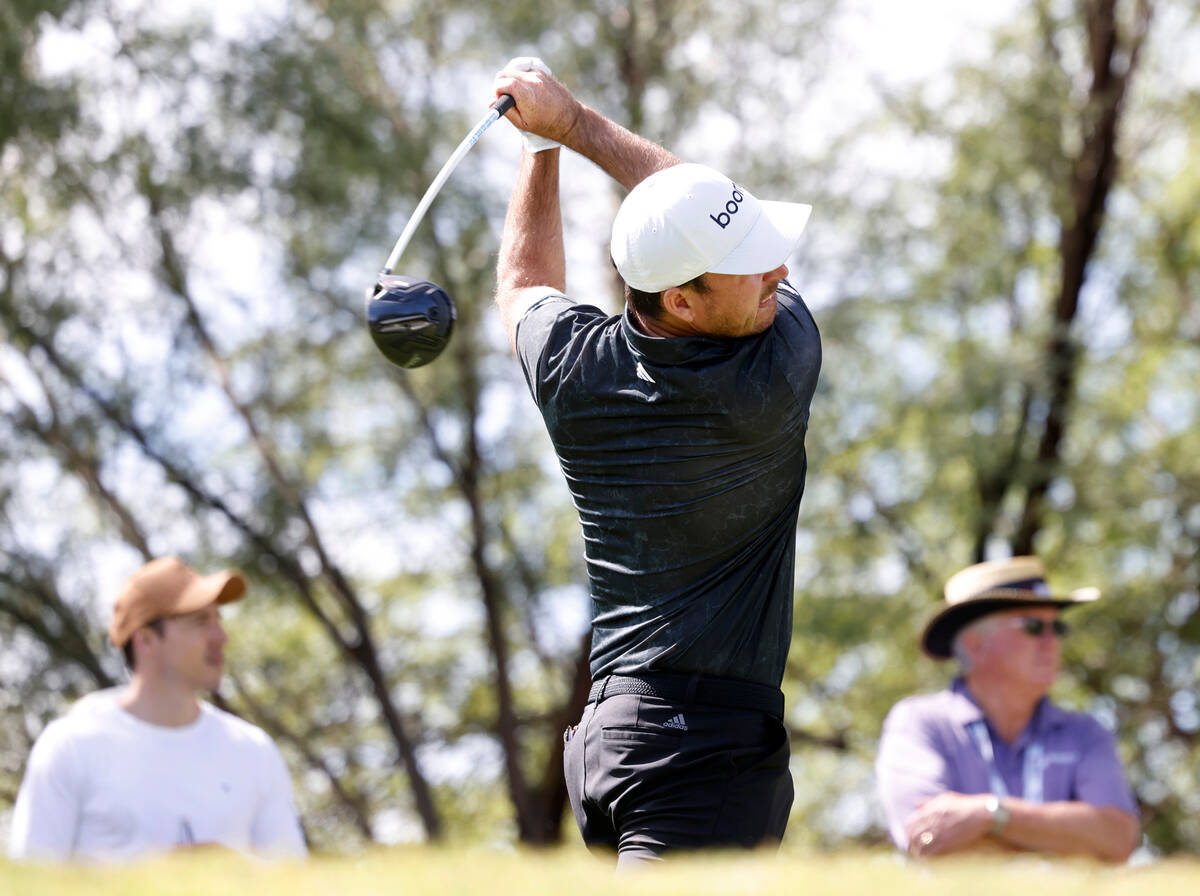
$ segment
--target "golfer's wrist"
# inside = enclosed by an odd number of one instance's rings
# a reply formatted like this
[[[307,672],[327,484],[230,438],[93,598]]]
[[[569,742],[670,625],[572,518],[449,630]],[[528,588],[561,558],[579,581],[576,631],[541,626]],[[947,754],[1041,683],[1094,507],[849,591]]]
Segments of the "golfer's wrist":
[[[588,158],[592,158],[590,148],[592,129],[583,121],[589,116],[607,121],[597,113],[578,100],[572,97],[573,104],[570,114],[570,122],[563,128],[562,132],[554,137],[561,145],[569,148]]]

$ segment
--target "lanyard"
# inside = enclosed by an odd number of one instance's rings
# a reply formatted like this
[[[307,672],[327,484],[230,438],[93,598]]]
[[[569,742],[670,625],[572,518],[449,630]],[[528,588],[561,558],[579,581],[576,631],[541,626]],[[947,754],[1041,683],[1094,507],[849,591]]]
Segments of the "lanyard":
[[[1043,803],[1044,793],[1045,750],[1043,741],[1038,738],[1026,748],[1022,774],[1023,782],[1023,798],[1031,802]],[[987,730],[986,722],[981,719],[969,724],[968,730],[988,767],[989,786],[992,794],[998,797],[1008,797],[1009,793],[1006,785],[996,766],[992,742]]]

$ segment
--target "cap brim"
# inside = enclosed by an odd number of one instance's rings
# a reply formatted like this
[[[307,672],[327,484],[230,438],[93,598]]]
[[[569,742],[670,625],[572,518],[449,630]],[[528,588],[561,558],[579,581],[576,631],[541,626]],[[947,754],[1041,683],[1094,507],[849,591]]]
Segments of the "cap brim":
[[[807,204],[759,200],[761,214],[742,242],[723,259],[710,269],[710,273],[727,274],[753,274],[771,271],[785,263],[795,250],[811,214],[812,206]]]
[[[975,599],[947,607],[938,612],[927,624],[920,640],[921,649],[930,657],[937,661],[952,658],[954,639],[961,629],[985,615],[1002,610],[1050,606],[1062,609],[1099,599],[1101,593],[1095,588],[1081,588],[1065,596],[1050,596],[1042,598],[1030,598],[1027,592],[1010,595],[998,595]]]
[[[244,596],[246,589],[244,577],[238,572],[233,570],[226,570],[221,572],[199,578],[181,593],[173,609],[174,614],[183,614],[202,609],[212,604],[225,604],[233,602]]]

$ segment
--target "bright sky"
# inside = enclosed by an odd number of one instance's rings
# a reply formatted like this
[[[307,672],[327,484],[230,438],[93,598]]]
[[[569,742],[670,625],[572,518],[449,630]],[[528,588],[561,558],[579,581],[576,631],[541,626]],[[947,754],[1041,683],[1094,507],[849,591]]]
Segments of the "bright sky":
[[[995,27],[1011,19],[1015,11],[1024,4],[1015,0],[995,0],[987,4],[964,3],[959,0],[919,0],[899,4],[893,0],[847,0],[843,16],[842,36],[851,52],[844,60],[846,73],[861,72],[865,80],[877,78],[888,83],[906,83],[935,74],[956,60],[980,58],[988,49],[989,33]]]

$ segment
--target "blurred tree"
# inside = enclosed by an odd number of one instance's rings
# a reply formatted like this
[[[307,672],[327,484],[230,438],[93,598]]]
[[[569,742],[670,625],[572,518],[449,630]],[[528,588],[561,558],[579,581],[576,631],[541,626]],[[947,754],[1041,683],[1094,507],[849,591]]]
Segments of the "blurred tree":
[[[872,843],[885,837],[871,802],[870,769],[882,716],[897,698],[941,686],[948,672],[918,655],[916,639],[950,573],[980,559],[1034,551],[1045,558],[1058,587],[1098,584],[1109,599],[1077,616],[1059,696],[1117,728],[1146,817],[1150,847],[1164,851],[1196,847],[1194,783],[1200,764],[1196,699],[1200,646],[1196,640],[1200,521],[1194,485],[1200,448],[1195,378],[1200,359],[1195,330],[1195,178],[1188,161],[1198,123],[1196,93],[1169,73],[1177,39],[1197,33],[1195,12],[1169,4],[1082,0],[1071,4],[1035,2],[997,36],[985,64],[959,67],[953,82],[890,98],[886,120],[868,134],[883,141],[901,132],[924,166],[900,159],[859,182],[860,195],[874,197],[839,223],[862,240],[838,270],[842,300],[820,317],[826,342],[825,400],[815,406],[810,453],[814,472],[801,514],[802,570],[791,670],[793,714],[822,737],[850,748],[840,759],[817,747],[803,754],[830,783],[807,791],[797,812],[815,842],[829,845],[848,833]]]
[[[1187,162],[1200,146],[1197,100],[1171,74],[1173,43],[1196,31],[1196,14],[1177,4],[1088,0],[1030,3],[984,64],[958,70],[950,89],[894,98],[874,129],[849,120],[817,151],[796,124],[831,52],[832,0],[739,3],[521,0],[503,5],[316,0],[219,24],[149,5],[61,4],[48,16],[13,7],[0,50],[0,122],[0,640],[0,802],[11,801],[31,740],[75,695],[121,678],[119,658],[102,644],[109,588],[148,556],[175,551],[202,565],[238,564],[251,575],[251,599],[231,608],[229,674],[221,698],[277,737],[296,775],[305,827],[317,848],[349,849],[369,840],[463,837],[552,843],[562,835],[561,727],[576,717],[588,684],[579,525],[491,306],[492,269],[515,143],[499,124],[457,170],[401,265],[446,287],[459,303],[455,340],[434,366],[402,373],[387,368],[365,338],[356,304],[414,203],[485,104],[488,75],[509,55],[540,53],[584,101],[689,156],[818,204],[821,224],[792,275],[839,297],[817,311],[827,351],[810,440],[811,472],[800,523],[795,638],[787,681],[798,797],[789,841],[824,845],[883,836],[870,804],[870,766],[881,717],[898,697],[941,683],[941,671],[915,659],[914,637],[948,573],[980,556],[1033,548],[1048,559],[1056,584],[1101,584],[1111,599],[1082,618],[1062,696],[1118,726],[1156,849],[1200,848],[1196,801],[1200,484],[1197,467],[1198,183]],[[616,309],[619,297],[603,254],[612,188],[580,166],[564,182],[573,294]],[[921,169],[875,149],[897,139],[944,164]]]
[[[79,98],[79,120],[49,142],[9,155],[14,208],[32,207],[6,244],[0,322],[8,338],[1,409],[15,449],[6,477],[4,540],[16,549],[34,531],[29,553],[57,589],[73,596],[80,637],[69,640],[44,618],[54,606],[21,616],[14,601],[0,607],[20,653],[42,651],[55,668],[72,663],[101,685],[120,676],[112,657],[100,648],[105,602],[92,570],[98,556],[126,572],[147,556],[170,551],[213,564],[238,563],[251,574],[255,599],[234,609],[227,704],[272,731],[299,772],[306,827],[318,847],[340,847],[367,838],[485,834],[544,844],[560,838],[565,802],[560,757],[562,727],[578,715],[588,686],[577,526],[490,306],[492,258],[505,197],[487,178],[482,149],[464,163],[405,258],[459,298],[455,342],[435,367],[403,374],[388,370],[371,350],[353,306],[410,206],[487,100],[464,102],[464,89],[523,41],[557,43],[558,70],[611,114],[641,128],[647,103],[662,109],[652,136],[673,141],[701,112],[695,101],[729,98],[728,69],[691,67],[745,12],[713,17],[710,37],[682,25],[704,8],[700,3],[589,6],[578,2],[518,10],[502,27],[474,4],[361,3],[293,5],[285,21],[247,15],[233,32],[152,7],[109,8],[42,37],[43,58],[75,60],[39,74]],[[43,697],[9,705],[22,735],[1,745],[12,777],[38,729],[77,691],[15,672],[13,681]],[[765,42],[777,39],[767,20],[745,33]],[[504,783],[508,807],[496,806],[493,781]],[[611,282],[594,299],[616,301]]]

